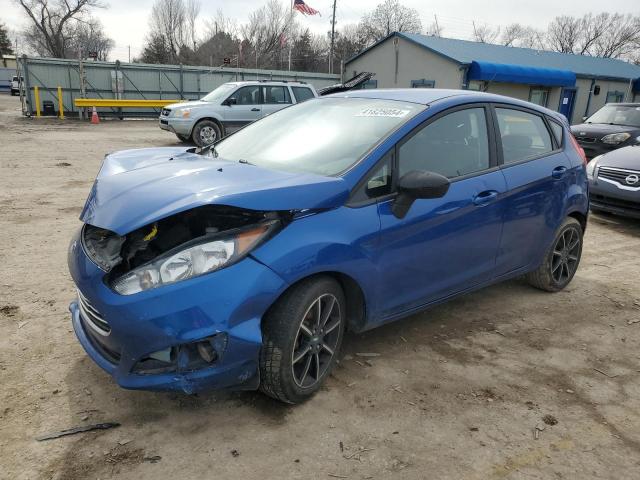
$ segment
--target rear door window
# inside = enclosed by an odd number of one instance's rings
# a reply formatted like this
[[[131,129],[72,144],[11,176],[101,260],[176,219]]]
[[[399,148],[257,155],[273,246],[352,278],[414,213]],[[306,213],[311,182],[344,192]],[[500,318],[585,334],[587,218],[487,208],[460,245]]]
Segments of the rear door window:
[[[542,118],[538,115],[518,110],[503,108],[496,108],[502,146],[504,164],[510,164],[547,154],[553,151],[553,146],[550,134]]]
[[[304,87],[292,87],[293,93],[298,104],[305,101],[314,98],[314,95],[310,88]]]
[[[450,178],[466,175],[488,169],[490,161],[489,156],[489,145],[485,112],[485,108],[469,108],[451,113],[436,120],[424,127],[399,147],[399,177],[413,170],[435,172]]]
[[[288,89],[282,86],[264,86],[264,104],[292,104]]]

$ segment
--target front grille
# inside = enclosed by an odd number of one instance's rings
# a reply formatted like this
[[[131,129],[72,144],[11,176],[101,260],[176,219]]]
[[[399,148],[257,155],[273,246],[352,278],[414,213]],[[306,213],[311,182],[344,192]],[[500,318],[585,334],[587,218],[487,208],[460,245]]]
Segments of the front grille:
[[[169,116],[171,112],[171,109],[165,108],[163,108],[161,112],[161,115],[164,116]]]
[[[102,316],[89,302],[78,289],[78,302],[81,316],[82,316],[86,323],[92,330],[101,335],[105,336],[110,335],[111,329],[107,321]]]
[[[161,118],[160,123],[164,125],[168,125],[168,120],[162,119]]]
[[[613,181],[621,185],[625,186],[640,187],[640,184],[635,184],[631,185],[626,182],[626,178],[631,175],[640,175],[640,171],[629,170],[613,168],[614,167],[599,167],[598,172],[598,178],[601,178]]]

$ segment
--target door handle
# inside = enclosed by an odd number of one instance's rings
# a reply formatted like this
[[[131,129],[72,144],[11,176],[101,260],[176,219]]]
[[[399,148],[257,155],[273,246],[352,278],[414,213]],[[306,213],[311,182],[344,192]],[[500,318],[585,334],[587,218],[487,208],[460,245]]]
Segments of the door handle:
[[[552,172],[552,177],[555,179],[560,179],[563,177],[567,170],[567,168],[563,166],[560,166],[555,168]]]
[[[498,192],[494,190],[487,190],[489,191],[484,191],[474,196],[472,200],[475,205],[479,206],[483,206],[488,204],[495,200],[498,196]]]
[[[257,112],[261,110],[258,108],[252,108],[251,111],[253,112]]]

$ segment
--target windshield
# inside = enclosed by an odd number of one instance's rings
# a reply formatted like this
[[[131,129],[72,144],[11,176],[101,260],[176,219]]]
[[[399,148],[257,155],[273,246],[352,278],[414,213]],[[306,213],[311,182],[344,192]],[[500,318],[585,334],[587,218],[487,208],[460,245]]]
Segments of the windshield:
[[[616,105],[606,105],[598,111],[587,120],[587,123],[611,124],[618,125],[640,127],[640,106]]]
[[[306,172],[329,176],[339,174],[360,160],[364,154],[388,134],[419,112],[425,109],[425,105],[387,100],[356,98],[325,98],[311,100],[279,111],[244,128],[215,146],[219,156],[227,160],[251,163],[262,167],[295,172]]]
[[[219,103],[223,101],[232,90],[238,86],[234,84],[223,84],[212,91],[201,99],[202,101],[213,102]]]

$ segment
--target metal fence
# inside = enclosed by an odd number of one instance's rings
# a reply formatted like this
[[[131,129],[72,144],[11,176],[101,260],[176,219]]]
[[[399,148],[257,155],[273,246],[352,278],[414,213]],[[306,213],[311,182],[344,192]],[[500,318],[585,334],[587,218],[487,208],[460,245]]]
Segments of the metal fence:
[[[56,109],[58,105],[57,90],[58,86],[62,87],[65,115],[79,115],[79,109],[74,106],[74,98],[130,99],[174,99],[197,100],[224,82],[250,80],[273,80],[304,81],[318,88],[334,84],[340,81],[339,75],[317,73],[253,69],[167,65],[88,61],[46,58],[31,58],[23,55],[18,61],[18,68],[24,79],[25,97],[23,104],[23,113],[28,116],[35,114],[34,87],[39,87],[40,102],[52,101]],[[121,110],[106,107],[98,110],[102,116],[121,116],[129,117],[158,115],[159,109],[139,109],[132,108]]]

